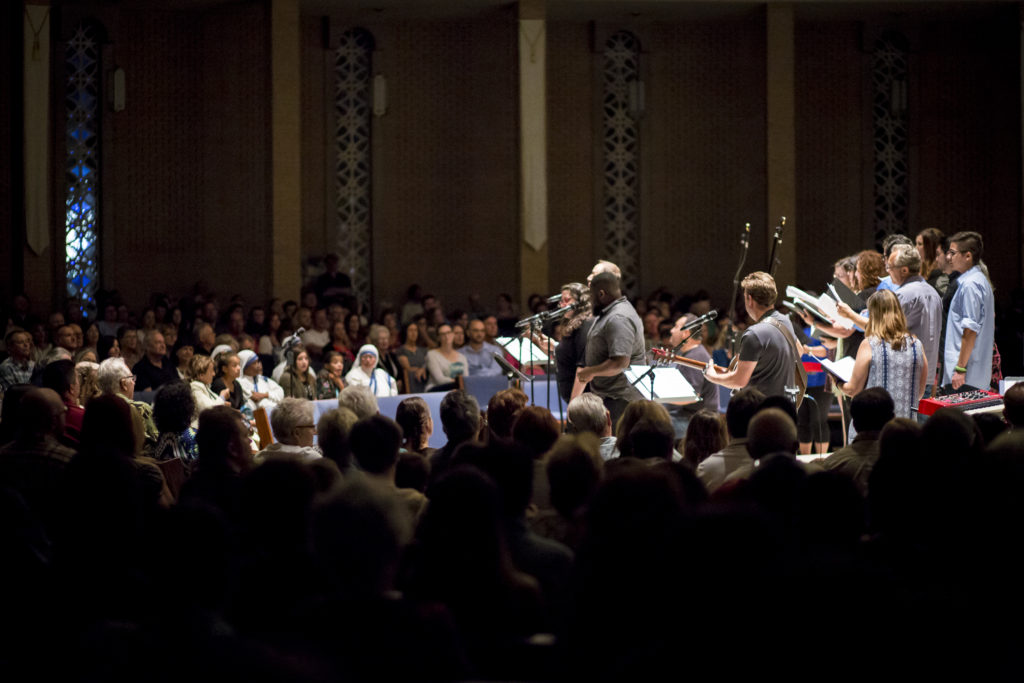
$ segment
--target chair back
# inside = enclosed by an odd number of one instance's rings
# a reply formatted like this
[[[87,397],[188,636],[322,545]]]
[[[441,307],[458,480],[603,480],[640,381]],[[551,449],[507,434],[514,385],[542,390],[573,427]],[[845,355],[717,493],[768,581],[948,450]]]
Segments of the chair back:
[[[156,464],[161,471],[169,491],[173,497],[175,502],[178,500],[181,489],[188,477],[184,464],[179,457],[174,457],[167,460],[157,461]]]
[[[254,419],[256,428],[260,441],[260,448],[263,449],[274,443],[274,437],[266,410],[262,407],[258,407],[254,412]]]

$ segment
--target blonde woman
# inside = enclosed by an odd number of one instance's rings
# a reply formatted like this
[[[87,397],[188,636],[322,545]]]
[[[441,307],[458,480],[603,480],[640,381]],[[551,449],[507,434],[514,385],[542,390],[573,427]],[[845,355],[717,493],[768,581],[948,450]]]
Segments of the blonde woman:
[[[227,388],[219,395],[210,388],[215,374],[214,361],[208,356],[196,355],[190,360],[188,374],[193,397],[195,401],[195,410],[192,423],[193,428],[198,428],[198,416],[206,409],[218,405],[224,405]]]
[[[842,391],[851,397],[868,387],[882,387],[889,393],[895,404],[896,417],[910,418],[912,409],[917,406],[926,385],[928,376],[928,366],[922,342],[909,332],[902,309],[894,293],[888,290],[880,290],[868,298],[868,319],[865,331],[865,342],[860,345],[850,381],[841,386]]]

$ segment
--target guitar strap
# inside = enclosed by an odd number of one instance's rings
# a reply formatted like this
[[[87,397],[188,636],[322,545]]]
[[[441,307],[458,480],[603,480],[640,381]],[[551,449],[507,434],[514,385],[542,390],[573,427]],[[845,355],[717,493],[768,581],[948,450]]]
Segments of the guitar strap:
[[[794,355],[794,381],[799,390],[799,393],[796,399],[796,405],[798,410],[806,393],[807,385],[807,378],[806,371],[803,365],[802,357],[793,334],[783,325],[769,314],[763,321],[770,323],[779,330],[787,340]]]

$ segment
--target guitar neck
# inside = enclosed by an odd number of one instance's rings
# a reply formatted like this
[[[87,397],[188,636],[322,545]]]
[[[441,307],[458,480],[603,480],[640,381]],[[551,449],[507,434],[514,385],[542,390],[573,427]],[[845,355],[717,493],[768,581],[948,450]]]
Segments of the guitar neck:
[[[670,353],[666,351],[661,351],[654,354],[660,358],[675,363],[702,370],[706,367],[706,363],[698,360],[688,358]],[[714,368],[720,372],[726,372],[730,369],[715,365]]]

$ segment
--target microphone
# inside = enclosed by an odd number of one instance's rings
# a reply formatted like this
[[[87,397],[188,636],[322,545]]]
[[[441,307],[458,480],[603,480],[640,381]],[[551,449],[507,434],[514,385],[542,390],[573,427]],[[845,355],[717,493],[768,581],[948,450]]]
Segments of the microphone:
[[[527,328],[539,323],[544,319],[545,312],[541,312],[520,320],[515,324],[516,328],[521,329]]]
[[[301,336],[305,331],[304,327],[299,327],[293,334],[286,338],[282,342],[282,348],[287,348],[295,345],[301,342]]]
[[[563,316],[568,312],[577,310],[580,306],[580,302],[576,302],[555,310],[544,312],[543,314],[545,321],[549,321],[557,319]]]
[[[712,310],[707,313],[684,325],[682,330],[685,331],[696,329],[716,318],[717,318],[718,314],[717,310]]]

